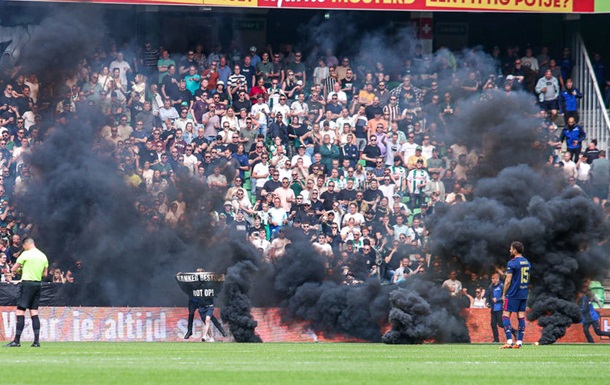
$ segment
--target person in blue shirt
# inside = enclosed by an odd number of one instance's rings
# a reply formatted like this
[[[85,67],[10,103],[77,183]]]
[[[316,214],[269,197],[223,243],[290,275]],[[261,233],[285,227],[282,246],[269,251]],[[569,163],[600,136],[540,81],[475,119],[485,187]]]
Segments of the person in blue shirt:
[[[496,273],[491,276],[491,282],[486,293],[491,312],[491,327],[493,335],[493,342],[499,342],[498,326],[503,328],[502,312],[503,308],[502,298],[504,285],[500,280],[500,275]]]
[[[516,241],[511,243],[510,252],[512,259],[508,262],[502,298],[504,303],[502,319],[507,341],[503,348],[521,348],[522,342],[525,329],[525,312],[527,299],[529,290],[530,272],[530,263],[522,254],[524,250],[524,245],[520,242]],[[516,312],[518,317],[518,334],[516,344],[513,344],[511,323],[510,322],[510,317],[513,312]]]
[[[593,306],[592,301],[596,302],[601,309],[602,305],[598,298],[588,289],[588,285],[586,285],[587,289],[585,291],[581,292],[577,300],[581,313],[583,330],[586,338],[589,343],[594,343],[594,340],[591,335],[589,330],[592,325],[595,333],[600,336],[610,337],[610,332],[602,331],[600,328],[599,319],[599,315]]]
[[[572,79],[566,79],[566,87],[560,92],[559,96],[559,100],[560,110],[563,114],[565,123],[567,124],[569,118],[574,117],[577,124],[580,121],[578,111],[579,103],[579,99],[582,99],[583,95],[574,85]]]
[[[577,162],[582,149],[582,142],[586,137],[586,132],[580,125],[576,123],[576,119],[572,116],[567,119],[567,124],[563,129],[560,136],[559,141],[560,142],[566,141],[567,150],[571,155],[571,159],[575,162]]]

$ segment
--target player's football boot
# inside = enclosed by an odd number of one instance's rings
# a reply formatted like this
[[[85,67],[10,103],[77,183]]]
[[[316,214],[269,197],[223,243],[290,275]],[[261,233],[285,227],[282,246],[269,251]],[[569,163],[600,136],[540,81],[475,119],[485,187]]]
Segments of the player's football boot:
[[[504,345],[499,348],[501,349],[511,349],[515,346],[513,344],[505,343]]]

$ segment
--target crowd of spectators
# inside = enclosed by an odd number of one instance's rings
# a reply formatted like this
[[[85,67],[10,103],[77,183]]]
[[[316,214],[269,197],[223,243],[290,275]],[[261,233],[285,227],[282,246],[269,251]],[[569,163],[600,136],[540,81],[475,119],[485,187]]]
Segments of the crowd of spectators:
[[[590,189],[592,164],[598,175],[597,196],[605,203],[608,193],[608,165],[604,176],[593,161],[600,156],[592,140],[583,154],[580,147],[587,134],[578,123],[578,99],[582,97],[570,79],[573,63],[567,48],[555,60],[544,46],[536,56],[530,47],[522,55],[518,47],[509,47],[503,55],[496,46],[485,60],[472,52],[458,57],[445,48],[433,54],[424,54],[418,45],[400,68],[386,69],[382,58],[368,62],[337,56],[331,50],[308,57],[288,44],[280,50],[249,48],[247,53],[223,51],[219,44],[209,53],[200,44],[181,54],[147,43],[141,49],[119,48],[98,49],[65,74],[65,78],[52,84],[38,83],[43,74],[21,73],[18,68],[7,69],[0,102],[0,149],[2,172],[0,194],[0,242],[7,257],[3,267],[15,261],[15,237],[26,235],[31,227],[14,208],[11,198],[25,189],[30,176],[26,155],[45,139],[41,132],[45,124],[59,128],[91,110],[101,111],[107,120],[100,123],[97,151],[110,151],[126,184],[134,190],[135,208],[151,231],[167,226],[188,238],[189,216],[199,210],[188,203],[177,181],[199,183],[213,196],[223,198],[207,212],[218,234],[229,234],[251,242],[271,264],[281,258],[297,233],[328,258],[328,269],[343,276],[346,284],[355,284],[371,276],[392,284],[415,274],[424,276],[478,307],[487,285],[477,273],[464,271],[455,260],[448,263],[428,254],[426,220],[440,203],[455,205],[471,199],[479,154],[462,140],[448,141],[459,100],[484,99],[491,93],[525,91],[539,98],[541,125],[548,134],[544,157],[566,173],[566,182]],[[54,269],[52,281],[65,282],[63,271]],[[568,144],[565,159],[560,152],[564,141]]]

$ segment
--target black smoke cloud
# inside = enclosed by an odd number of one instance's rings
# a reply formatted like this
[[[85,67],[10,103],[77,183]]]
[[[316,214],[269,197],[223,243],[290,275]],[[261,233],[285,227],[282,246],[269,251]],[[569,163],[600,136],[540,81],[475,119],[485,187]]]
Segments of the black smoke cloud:
[[[296,47],[305,51],[307,61],[317,66],[317,58],[325,56],[326,50],[330,50],[341,62],[338,51],[351,59],[351,65],[357,64],[356,72],[361,72],[358,67],[365,66],[370,70],[374,70],[377,62],[383,63],[385,70],[388,75],[404,64],[404,58],[413,53],[417,42],[413,29],[409,27],[396,27],[391,24],[383,23],[370,29],[370,21],[362,18],[360,13],[348,12],[331,13],[329,20],[325,20],[321,15],[315,16],[307,22],[299,26],[303,39]]]
[[[83,260],[91,273],[93,283],[81,298],[83,304],[94,302],[99,305],[174,305],[187,302],[172,279],[176,271],[190,271],[201,265],[208,271],[227,272],[227,281],[222,295],[223,319],[227,320],[238,341],[259,341],[250,311],[256,288],[266,288],[258,295],[272,298],[266,304],[280,304],[284,310],[284,321],[309,320],[314,328],[330,334],[341,333],[366,340],[393,343],[418,343],[431,339],[443,342],[466,342],[468,338],[464,324],[446,293],[428,283],[410,283],[398,290],[370,282],[358,287],[348,287],[324,273],[324,261],[307,242],[297,240],[274,270],[258,261],[255,251],[243,241],[232,239],[220,242],[213,239],[205,202],[213,200],[202,187],[191,183],[184,189],[187,207],[195,208],[189,219],[198,237],[186,241],[171,230],[152,231],[143,224],[133,205],[134,193],[127,188],[109,156],[90,150],[96,146],[100,123],[95,117],[81,117],[77,123],[51,130],[48,139],[36,149],[30,161],[37,178],[18,207],[36,224],[39,243],[50,256]],[[473,269],[505,264],[509,242],[518,238],[525,243],[527,256],[533,263],[530,319],[537,319],[544,328],[542,343],[551,343],[564,334],[566,326],[577,319],[574,298],[583,277],[597,277],[610,267],[596,243],[606,238],[607,227],[598,209],[577,191],[558,192],[555,181],[542,175],[543,164],[531,150],[539,123],[534,116],[533,98],[525,94],[505,95],[494,91],[486,103],[474,99],[460,103],[455,124],[450,127],[451,138],[466,144],[484,157],[477,174],[486,177],[476,183],[474,201],[455,206],[439,208],[430,223],[433,251],[447,261],[455,255],[466,268]],[[59,58],[57,62],[42,61],[46,70],[73,64],[104,34],[103,28],[82,14],[63,10],[61,15],[49,18],[34,41],[39,42],[36,53],[24,53],[21,66],[36,71],[39,58]],[[349,40],[359,51],[358,57],[368,58],[371,43],[384,62],[400,51],[386,44],[383,35],[368,33],[363,45],[360,38]],[[382,328],[391,313],[392,330],[383,337]],[[483,56],[470,51],[465,57],[474,63]],[[70,48],[57,43],[69,41]],[[354,35],[340,35],[345,41]],[[488,63],[484,56],[478,63]]]
[[[211,245],[214,232],[208,213],[220,198],[210,193],[199,183],[176,176],[176,185],[172,195],[182,192],[186,203],[189,235],[163,227],[154,228],[136,211],[136,202],[151,203],[144,193],[127,187],[111,151],[100,138],[100,131],[107,118],[99,114],[78,111],[79,117],[69,118],[66,125],[53,125],[47,120],[41,129],[45,136],[44,142],[36,147],[28,161],[35,177],[28,186],[27,193],[17,199],[17,209],[25,214],[34,225],[34,234],[40,247],[48,254],[51,261],[60,261],[64,270],[72,268],[70,261],[83,260],[84,271],[80,278],[82,283],[74,302],[82,305],[111,306],[173,306],[187,303],[172,279],[177,271],[194,271],[197,267],[224,272],[233,260]],[[97,6],[63,6],[42,21],[20,59],[21,69],[46,74],[62,73],[76,66],[82,58],[88,55],[106,33],[103,21],[103,14]]]
[[[22,50],[17,65],[27,73],[55,72],[59,73],[68,69],[75,68],[77,63],[84,57],[89,57],[104,37],[106,30],[102,15],[102,8],[94,5],[82,6],[74,5],[72,6],[59,6],[43,19],[35,30],[26,46]]]
[[[252,276],[259,271],[251,261],[242,261],[228,268],[225,283],[221,293],[221,297],[223,304],[221,311],[221,317],[223,321],[228,323],[232,334],[236,342],[262,342],[261,338],[255,333],[257,322],[251,317],[251,303],[248,295],[251,287]]]
[[[289,233],[293,241],[286,253],[277,263],[274,288],[283,312],[283,322],[288,323],[295,321],[308,321],[311,328],[329,337],[341,335],[374,342],[399,343],[420,343],[426,340],[434,340],[440,342],[469,342],[469,337],[465,322],[459,315],[459,308],[446,291],[425,281],[410,280],[398,291],[395,285],[381,285],[378,280],[372,279],[354,286],[344,285],[340,274],[325,275],[325,265],[328,261],[315,250],[311,243],[294,233]],[[401,307],[403,295],[416,300],[420,306]],[[389,315],[393,331],[383,334]],[[404,323],[399,316],[414,319],[413,323]],[[410,329],[416,323],[416,329]]]
[[[67,125],[44,126],[46,140],[36,147],[28,161],[35,177],[24,195],[19,197],[17,206],[35,226],[33,235],[52,261],[60,261],[65,269],[72,268],[70,261],[83,260],[84,270],[79,277],[81,284],[76,287],[74,303],[81,305],[110,306],[174,306],[187,303],[172,277],[179,271],[193,271],[200,266],[209,271],[226,272],[226,282],[218,302],[223,303],[222,317],[228,324],[237,342],[261,342],[255,331],[256,323],[250,315],[249,290],[254,276],[266,272],[252,246],[231,238],[221,239],[212,226],[209,213],[222,198],[210,192],[195,180],[183,179],[177,172],[173,196],[182,192],[186,206],[187,226],[180,231],[154,226],[136,210],[136,202],[151,204],[143,192],[128,187],[110,148],[100,138],[100,131],[107,118],[91,111],[78,111],[78,117],[68,118]],[[98,21],[103,18],[90,7],[63,7],[42,21],[20,59],[21,70],[47,74],[60,73],[77,66],[81,58],[87,56],[105,34],[104,26]]]
[[[475,150],[483,159],[477,170],[477,177],[495,176],[502,170],[508,167],[522,164],[537,168],[541,163],[541,152],[534,150],[534,144],[541,139],[537,129],[541,122],[536,115],[538,110],[531,95],[521,92],[514,92],[510,94],[497,90],[485,91],[486,98],[482,99],[477,95],[458,103],[456,120],[449,129],[449,135],[450,143],[466,144],[470,150]]]
[[[80,122],[53,129],[46,141],[35,149],[29,161],[34,174],[38,176],[28,187],[27,193],[17,201],[18,205],[36,225],[36,237],[51,260],[73,261],[82,259],[87,273],[87,289],[78,300],[86,304],[109,305],[175,304],[178,297],[175,284],[169,279],[177,271],[193,271],[195,265],[202,263],[197,250],[188,246],[171,231],[150,232],[136,211],[134,205],[134,192],[128,189],[122,177],[118,173],[112,158],[91,151],[97,132],[89,122]]]
[[[460,315],[460,308],[456,301],[451,300],[449,293],[445,290],[435,286],[430,282],[412,278],[399,288],[390,292],[390,299],[391,309],[389,315],[389,319],[392,329],[382,336],[382,342],[389,344],[418,344],[431,340],[441,343],[469,343],[470,339],[464,318]]]
[[[261,262],[259,255],[252,245],[247,242],[236,237],[232,237],[211,246],[214,255],[223,256],[215,261],[218,265],[214,266],[215,270],[227,271],[224,285],[219,298],[221,306],[221,317],[223,321],[228,323],[231,332],[236,342],[262,342],[261,338],[255,333],[257,323],[253,318],[251,314],[252,303],[250,294],[256,277],[260,278],[265,277],[267,271]]]
[[[321,331],[330,336],[340,334],[371,341],[380,341],[381,335],[380,325],[384,323],[389,310],[388,299],[389,288],[381,286],[378,281],[371,280],[364,285],[352,287],[341,284],[340,279],[325,275],[325,258],[317,253],[311,243],[292,231],[289,235],[293,240],[285,255],[278,262],[273,287],[282,301],[283,321],[289,323],[295,320],[308,320],[314,330]]]
[[[526,248],[524,255],[532,262],[531,286],[529,304],[532,310],[527,317],[531,320],[538,319],[543,331],[540,342],[545,344],[552,343],[565,334],[565,328],[580,319],[578,308],[574,301],[584,279],[590,277],[600,278],[610,266],[604,252],[598,244],[606,238],[608,227],[599,209],[578,189],[569,189],[551,196],[550,186],[555,185],[529,167],[523,165],[505,169],[495,178],[481,180],[475,190],[476,195],[473,201],[440,209],[431,222],[433,252],[447,259],[455,255],[465,268],[474,271],[486,271],[491,266],[505,266],[509,258],[508,249],[511,242],[517,240],[523,242]]]
[[[509,242],[520,239],[526,246],[526,255],[532,263],[532,284],[529,319],[537,320],[544,329],[540,343],[552,343],[565,333],[565,328],[580,319],[574,300],[584,277],[600,277],[610,266],[599,243],[606,239],[607,225],[598,208],[578,190],[563,191],[562,177],[547,167],[543,152],[544,140],[540,131],[541,124],[534,98],[523,92],[507,93],[489,89],[482,98],[477,96],[458,102],[455,118],[449,125],[443,139],[450,143],[464,144],[477,161],[469,181],[474,187],[474,201],[450,207],[438,204],[435,215],[428,221],[433,254],[448,262],[455,257],[466,271],[488,272],[507,263]],[[344,314],[349,313],[352,293],[374,302],[380,298],[382,312],[389,310],[392,330],[383,336],[383,341],[389,343],[418,343],[430,339],[446,342],[465,342],[469,340],[464,322],[454,304],[446,299],[435,305],[435,299],[447,294],[430,285],[408,285],[396,291],[379,289],[374,296],[376,284],[367,283],[362,287],[340,287],[327,279],[321,281],[319,274],[310,268],[298,271],[295,275],[278,273],[276,282],[287,295],[284,304],[290,317],[310,320],[315,329],[337,331],[362,338],[376,341],[380,334],[376,323],[388,321],[385,316],[377,319],[367,306],[360,307],[353,318],[360,320],[357,328],[342,323]],[[367,60],[373,56],[394,59],[400,51],[390,45],[383,34],[367,33],[365,38],[355,38],[349,27],[334,34],[325,33],[334,27],[314,24],[307,31],[321,48],[336,48],[348,40],[357,52],[356,56]],[[466,50],[456,57],[462,66],[454,76],[461,81],[473,70],[484,78],[494,72],[491,59],[477,50]],[[441,51],[431,60],[439,62],[447,59],[448,51]],[[398,44],[404,47],[414,47],[408,38]],[[364,41],[376,43],[364,45]]]

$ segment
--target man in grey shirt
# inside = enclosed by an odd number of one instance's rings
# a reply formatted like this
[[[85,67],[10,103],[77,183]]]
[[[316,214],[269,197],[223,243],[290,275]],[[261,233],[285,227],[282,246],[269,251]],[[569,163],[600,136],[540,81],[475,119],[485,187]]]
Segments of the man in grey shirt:
[[[539,96],[540,108],[550,113],[551,122],[555,121],[559,108],[558,99],[560,90],[559,81],[552,74],[551,70],[547,69],[544,76],[538,80],[535,89],[536,92]]]

